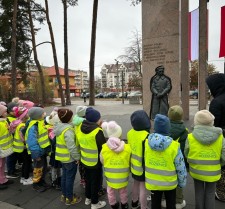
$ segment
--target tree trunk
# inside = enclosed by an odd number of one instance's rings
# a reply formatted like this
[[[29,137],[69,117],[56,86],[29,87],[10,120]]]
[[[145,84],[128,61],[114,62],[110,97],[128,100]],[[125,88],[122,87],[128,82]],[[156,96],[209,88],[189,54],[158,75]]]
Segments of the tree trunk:
[[[12,98],[16,96],[17,86],[16,81],[17,77],[16,60],[16,43],[17,39],[16,36],[17,28],[16,30],[17,14],[18,0],[14,0],[13,9],[13,14],[12,27],[12,31],[11,44],[12,42],[11,49],[11,82],[11,96]]]
[[[32,41],[33,52],[34,56],[34,60],[38,69],[39,74],[41,83],[41,97],[42,101],[41,102],[42,104],[46,104],[45,86],[45,84],[43,72],[40,64],[38,58],[37,54],[36,45],[35,35],[33,22],[32,17],[30,6],[30,0],[28,0],[29,5],[28,6],[28,11],[30,27],[31,31]]]
[[[95,52],[96,38],[96,32],[97,22],[98,4],[98,0],[94,0],[93,5],[93,9],[92,26],[91,43],[91,50],[90,54],[89,69],[90,78],[89,84],[90,92],[89,101],[89,105],[95,105],[95,99],[94,95],[95,91],[94,71]]]
[[[62,85],[60,76],[58,64],[57,55],[55,44],[53,31],[51,23],[49,16],[48,0],[45,0],[46,14],[47,23],[48,25],[51,39],[53,55],[54,63],[56,72],[56,76],[58,81],[59,88],[59,92],[61,99],[61,105],[64,106],[65,106],[65,101],[63,93]]]
[[[63,0],[63,4],[64,18],[64,68],[65,80],[66,88],[65,92],[66,96],[66,105],[71,105],[70,92],[69,78],[68,71],[68,46],[67,29],[67,0]]]

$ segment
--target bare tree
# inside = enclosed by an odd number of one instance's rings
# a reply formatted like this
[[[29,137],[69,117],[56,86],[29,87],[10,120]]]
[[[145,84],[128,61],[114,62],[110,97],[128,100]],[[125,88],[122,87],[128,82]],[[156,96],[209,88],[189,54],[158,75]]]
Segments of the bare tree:
[[[59,87],[59,92],[61,99],[61,105],[64,106],[65,106],[65,101],[63,93],[61,80],[59,70],[58,64],[57,55],[55,44],[54,35],[51,23],[49,16],[49,13],[48,0],[45,0],[45,5],[46,11],[45,9],[47,22],[49,28],[50,36],[52,45],[53,57],[55,67],[56,75]]]
[[[31,0],[28,0],[28,10],[29,22],[31,31],[32,41],[33,52],[34,56],[34,60],[38,69],[39,74],[40,78],[41,86],[41,96],[42,100],[41,102],[42,104],[46,104],[45,86],[45,82],[43,73],[42,68],[39,61],[37,53],[36,44],[35,34],[33,21],[31,12],[31,8],[30,6]]]
[[[140,33],[136,30],[132,32],[132,35],[131,40],[128,47],[125,48],[125,54],[123,55],[121,55],[117,58],[123,62],[129,63],[133,63],[134,66],[136,71],[138,71],[139,74],[142,78],[142,67],[141,63],[142,59],[142,37]]]
[[[62,0],[63,5],[64,19],[64,64],[65,80],[66,88],[65,92],[66,96],[66,105],[71,105],[70,92],[69,78],[68,67],[68,44],[67,27],[67,12],[68,4],[72,6],[78,5],[77,4],[77,0]]]
[[[12,67],[11,72],[11,91],[12,95],[10,96],[15,97],[16,95],[17,87],[16,80],[17,76],[16,55],[16,44],[17,40],[16,36],[17,28],[16,30],[17,14],[18,4],[18,0],[14,0],[13,11],[12,28],[12,32],[11,43],[12,41],[11,50],[11,63]]]
[[[90,55],[89,68],[90,80],[89,82],[90,90],[89,105],[94,105],[95,103],[95,99],[94,95],[95,91],[94,71],[95,52],[96,40],[96,32],[97,22],[98,4],[98,0],[94,0],[93,5],[93,9],[92,26],[91,43],[91,50]]]
[[[134,6],[137,5],[143,1],[139,0],[130,0],[132,5]]]

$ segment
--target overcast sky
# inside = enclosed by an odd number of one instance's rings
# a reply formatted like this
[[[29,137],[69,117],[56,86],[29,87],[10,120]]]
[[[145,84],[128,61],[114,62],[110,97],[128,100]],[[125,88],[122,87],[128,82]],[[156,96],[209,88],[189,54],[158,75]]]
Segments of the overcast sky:
[[[95,64],[96,74],[99,74],[101,67],[105,64],[113,64],[118,56],[124,54],[124,48],[129,46],[130,39],[132,36],[132,31],[137,30],[141,32],[141,5],[135,6],[130,6],[130,1],[126,0],[99,0],[98,9],[98,16],[96,40],[96,45]],[[78,69],[88,71],[89,67],[91,35],[92,16],[93,0],[79,0],[79,5],[75,7],[68,7],[68,37],[69,59],[69,68],[76,70]],[[209,11],[209,63],[214,63],[221,72],[223,72],[223,63],[224,59],[219,59],[220,29],[220,8],[225,5],[225,0],[210,0],[208,5]],[[63,25],[63,8],[61,0],[49,0],[49,4],[50,16],[54,32],[56,44],[59,66],[64,68]],[[38,55],[41,64],[47,66],[54,66],[50,44],[45,44],[38,47]],[[46,23],[37,34],[37,44],[44,41],[50,41],[47,23]],[[198,7],[198,0],[189,0],[190,4],[190,12]],[[44,6],[44,0],[36,0],[39,2]]]

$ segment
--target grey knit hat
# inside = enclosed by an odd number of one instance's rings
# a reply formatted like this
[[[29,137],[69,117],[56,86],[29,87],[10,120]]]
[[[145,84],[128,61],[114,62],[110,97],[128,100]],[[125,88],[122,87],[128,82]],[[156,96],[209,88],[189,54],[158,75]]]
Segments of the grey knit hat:
[[[40,107],[32,107],[28,112],[29,117],[33,120],[37,120],[41,119],[44,112],[44,109]]]

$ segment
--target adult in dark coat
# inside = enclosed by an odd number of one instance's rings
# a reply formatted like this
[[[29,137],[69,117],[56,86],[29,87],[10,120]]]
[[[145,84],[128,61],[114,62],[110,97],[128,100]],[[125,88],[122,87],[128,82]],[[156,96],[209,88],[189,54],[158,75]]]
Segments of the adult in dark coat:
[[[168,99],[168,95],[172,88],[172,86],[171,79],[167,76],[164,73],[164,66],[158,66],[155,70],[155,75],[151,78],[150,83],[150,89],[152,93],[151,107],[150,112],[150,118],[153,119],[154,119],[156,114],[162,114],[167,116],[168,111],[169,107]]]
[[[206,82],[213,98],[211,102],[209,107],[209,111],[215,116],[214,125],[214,126],[222,128],[223,130],[224,138],[225,136],[225,75],[221,73],[217,74],[214,74],[209,76],[206,80]],[[225,201],[225,167],[224,165],[221,169],[221,179],[217,182],[216,191],[216,198],[222,201]]]

